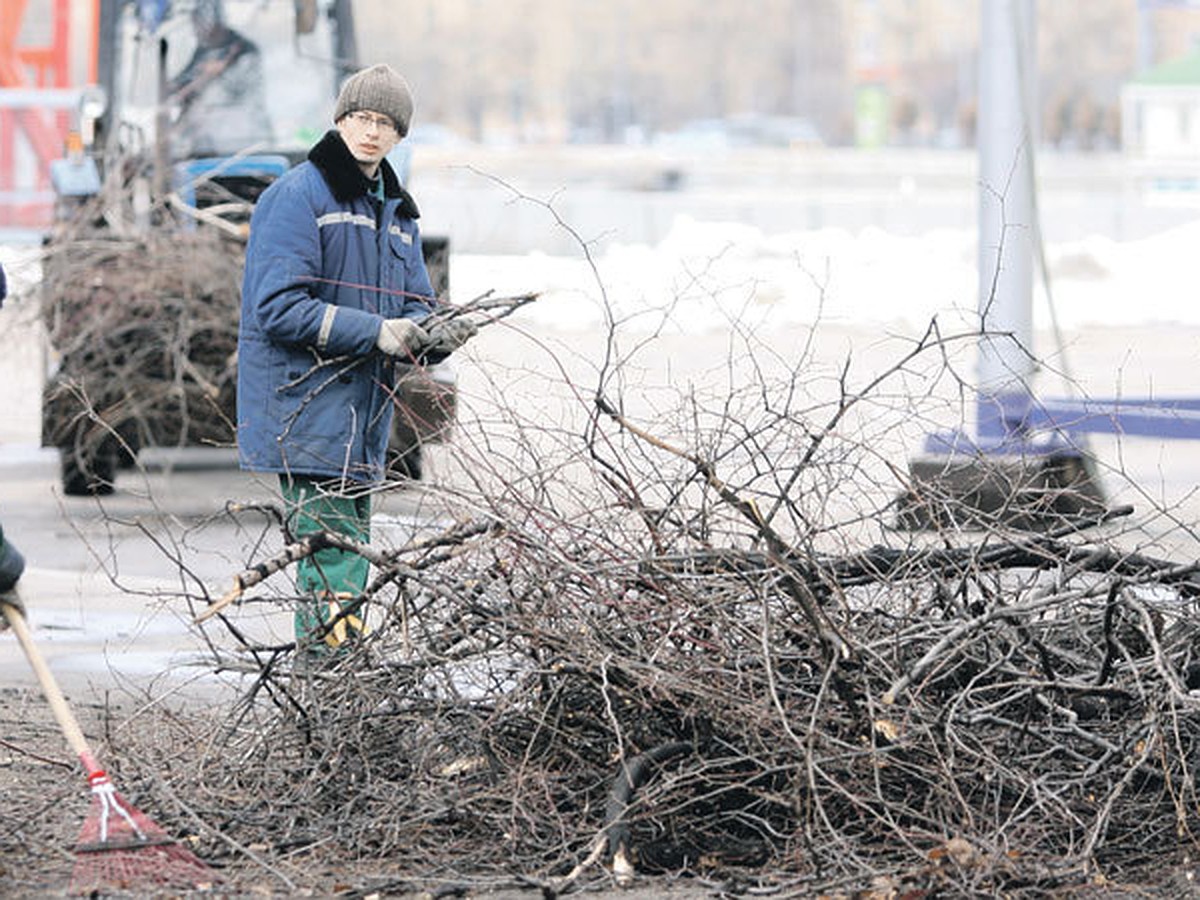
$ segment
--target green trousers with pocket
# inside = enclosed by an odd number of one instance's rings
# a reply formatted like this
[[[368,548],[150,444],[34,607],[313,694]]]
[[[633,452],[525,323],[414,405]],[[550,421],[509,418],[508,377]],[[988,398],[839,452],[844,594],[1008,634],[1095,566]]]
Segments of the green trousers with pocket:
[[[334,619],[350,600],[361,595],[366,587],[369,570],[369,561],[358,554],[338,548],[328,547],[298,562],[296,575],[297,587],[302,596],[294,617],[295,636],[299,648],[317,652],[341,646],[347,635],[363,631],[364,610],[358,609],[353,616],[344,617],[334,630],[326,634],[324,625]],[[341,482],[291,475],[280,475],[280,483],[289,530],[296,539],[320,531],[334,532],[365,544],[370,538],[370,495],[365,489],[358,493],[346,493]]]

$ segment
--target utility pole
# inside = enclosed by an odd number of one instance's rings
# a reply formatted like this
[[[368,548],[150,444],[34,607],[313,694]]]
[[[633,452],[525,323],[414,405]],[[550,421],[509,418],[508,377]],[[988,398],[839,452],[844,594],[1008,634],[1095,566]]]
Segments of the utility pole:
[[[956,432],[928,436],[923,457],[910,461],[911,488],[899,497],[898,526],[914,528],[995,523],[998,519],[1022,527],[1041,528],[1073,517],[1097,515],[1104,503],[1087,458],[1069,436],[1053,429],[1036,430],[1032,422],[1044,405],[1034,397],[1032,382],[1037,366],[1033,350],[1032,299],[1035,241],[1039,239],[1034,177],[1036,69],[1034,0],[981,0],[977,143],[979,173],[977,306],[979,332],[974,433]]]
[[[1034,196],[1035,97],[1034,0],[982,0],[978,143],[980,171],[979,234],[979,343],[976,428],[973,435],[958,431],[927,436],[924,456],[909,462],[910,487],[898,499],[898,526],[920,528],[1002,521],[1038,530],[1067,522],[1094,521],[1105,509],[1105,496],[1081,438],[1090,433],[1200,440],[1200,397],[1159,398],[1097,397],[1051,398],[1034,394],[1032,380],[1036,366],[1032,343],[1032,293],[1033,255],[1038,234]],[[1142,12],[1157,5],[1200,5],[1200,0],[1139,0]]]
[[[1020,430],[1030,401],[1030,380],[1034,374],[1032,313],[1033,253],[1036,236],[1033,153],[1035,142],[1035,9],[1033,0],[982,0],[977,145],[979,166],[978,227],[978,307],[981,336],[978,361],[978,434],[981,439],[1002,440]]]

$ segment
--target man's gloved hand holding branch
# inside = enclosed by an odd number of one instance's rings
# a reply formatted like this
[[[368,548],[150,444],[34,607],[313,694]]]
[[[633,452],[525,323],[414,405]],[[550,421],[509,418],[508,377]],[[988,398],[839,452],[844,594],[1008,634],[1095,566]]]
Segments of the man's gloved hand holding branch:
[[[5,592],[0,592],[0,632],[5,631],[9,626],[7,618],[4,614],[4,607],[10,607],[14,609],[23,616],[25,615],[25,608],[18,592],[15,587]]]
[[[418,350],[422,349],[430,342],[430,336],[427,331],[411,319],[401,318],[383,320],[376,343],[379,350],[388,356],[414,356]]]
[[[464,318],[459,317],[448,320],[435,322],[428,330],[429,344],[422,350],[439,354],[449,354],[458,349],[478,333],[478,326]]]
[[[433,318],[427,329],[411,319],[399,318],[383,320],[377,340],[378,349],[389,356],[437,362],[458,349],[478,333],[478,325],[460,316],[449,319]]]

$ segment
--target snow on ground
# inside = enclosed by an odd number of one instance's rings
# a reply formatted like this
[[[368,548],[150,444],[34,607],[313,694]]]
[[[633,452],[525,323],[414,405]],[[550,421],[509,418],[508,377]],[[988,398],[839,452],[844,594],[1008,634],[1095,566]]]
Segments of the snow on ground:
[[[0,263],[3,267],[7,278],[10,293],[16,294],[36,283],[40,279],[39,248],[28,244],[0,244]]]
[[[898,237],[870,227],[857,233],[835,228],[771,235],[734,223],[708,223],[680,217],[660,245],[617,245],[592,259],[543,256],[456,256],[452,276],[456,299],[464,300],[492,289],[501,294],[540,289],[544,294],[528,315],[538,325],[561,330],[588,330],[605,324],[606,309],[629,330],[695,334],[725,329],[731,321],[768,327],[811,323],[885,325],[920,331],[934,315],[958,326],[972,321],[977,302],[976,239],[970,231],[935,231],[919,237]],[[1163,324],[1200,325],[1200,310],[1188,262],[1200,240],[1200,222],[1123,244],[1101,237],[1047,247],[1049,289],[1060,326],[1069,330],[1099,325]],[[1034,295],[1034,328],[1047,328],[1053,323],[1044,283],[1039,279]]]

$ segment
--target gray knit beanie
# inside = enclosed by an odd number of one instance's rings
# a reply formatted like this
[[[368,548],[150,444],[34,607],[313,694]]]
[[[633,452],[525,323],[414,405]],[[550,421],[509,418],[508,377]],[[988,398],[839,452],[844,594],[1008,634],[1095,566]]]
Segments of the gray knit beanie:
[[[349,113],[361,110],[371,111],[388,115],[393,121],[401,137],[407,134],[413,111],[413,99],[408,85],[404,78],[387,64],[378,64],[355,73],[345,81],[337,99],[333,118],[336,122]]]

